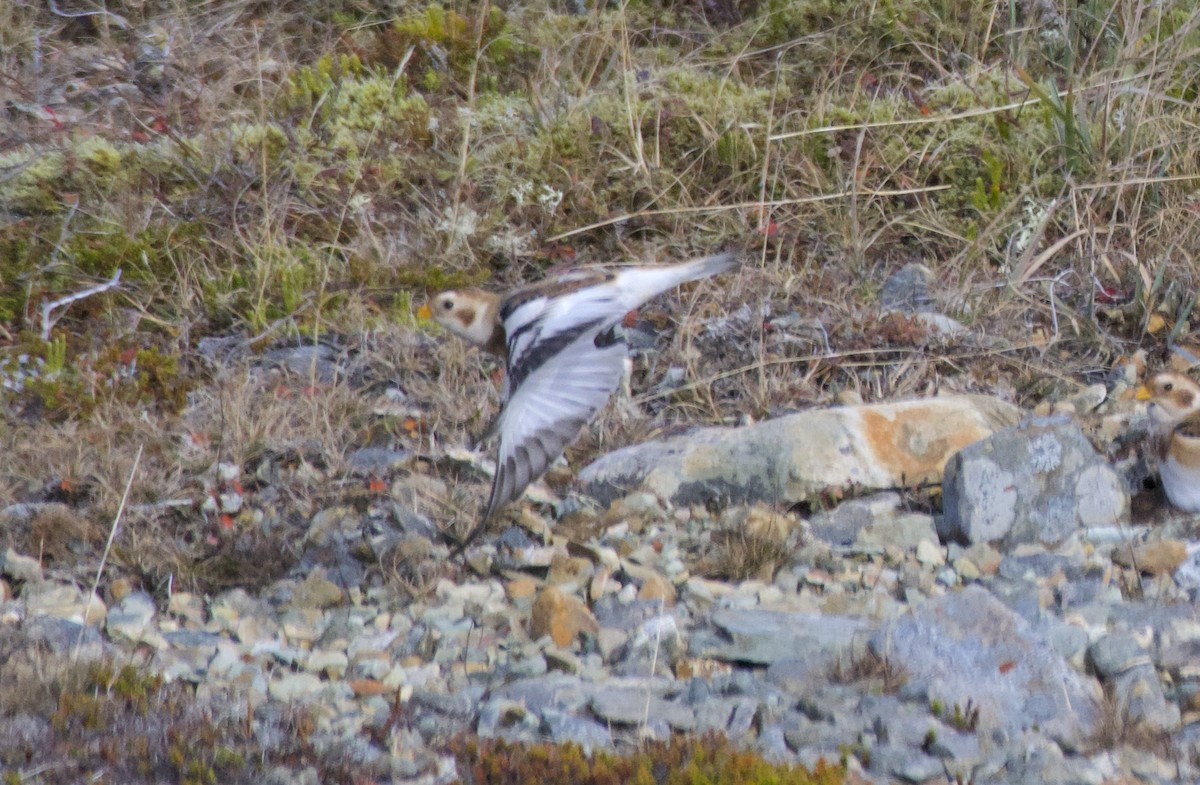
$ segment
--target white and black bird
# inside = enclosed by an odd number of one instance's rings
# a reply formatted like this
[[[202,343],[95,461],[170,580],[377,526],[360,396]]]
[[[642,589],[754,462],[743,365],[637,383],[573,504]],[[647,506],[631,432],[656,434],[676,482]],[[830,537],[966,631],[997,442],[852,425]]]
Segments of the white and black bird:
[[[456,549],[456,554],[464,550],[502,506],[517,498],[528,485],[540,477],[604,405],[620,383],[628,351],[617,327],[625,315],[653,298],[687,282],[709,277],[734,268],[741,254],[730,251],[674,265],[573,270],[501,295],[473,289],[443,292],[418,311],[419,316],[432,319],[460,337],[505,357],[507,374],[499,414],[488,433],[498,435],[497,466],[488,502],[478,524]]]

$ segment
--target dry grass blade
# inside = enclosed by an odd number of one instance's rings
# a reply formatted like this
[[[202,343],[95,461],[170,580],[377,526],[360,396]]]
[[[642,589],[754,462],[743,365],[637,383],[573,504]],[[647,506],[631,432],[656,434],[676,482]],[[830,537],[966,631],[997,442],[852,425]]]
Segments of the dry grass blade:
[[[143,451],[143,445],[139,445],[117,510],[113,518],[103,552],[100,558],[95,577],[89,592],[83,615],[84,619],[74,648],[73,661],[77,661],[93,600],[99,588],[101,578],[106,567],[113,543],[119,530],[119,526],[127,504]]]

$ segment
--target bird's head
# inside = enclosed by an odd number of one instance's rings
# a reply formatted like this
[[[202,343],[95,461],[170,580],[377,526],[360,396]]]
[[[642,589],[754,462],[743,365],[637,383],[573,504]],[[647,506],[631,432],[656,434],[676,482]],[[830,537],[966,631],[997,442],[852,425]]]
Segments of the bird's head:
[[[1137,400],[1149,402],[1147,411],[1154,420],[1165,423],[1174,422],[1200,410],[1200,386],[1189,377],[1180,373],[1166,372],[1156,375],[1138,389],[1135,396]]]
[[[497,326],[496,305],[494,296],[474,290],[442,292],[420,308],[417,315],[423,319],[431,319],[462,338],[480,346],[486,346],[492,342]]]

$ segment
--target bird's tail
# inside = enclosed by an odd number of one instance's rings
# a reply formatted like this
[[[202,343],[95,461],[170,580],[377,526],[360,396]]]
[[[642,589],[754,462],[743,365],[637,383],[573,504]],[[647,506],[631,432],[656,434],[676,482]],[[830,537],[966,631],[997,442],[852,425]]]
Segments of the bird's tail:
[[[632,310],[656,296],[687,282],[706,278],[730,270],[737,266],[742,255],[740,251],[728,251],[673,265],[622,269],[617,284],[623,291],[624,304]]]
[[[673,266],[679,273],[678,283],[710,277],[732,269],[739,264],[742,255],[741,251],[732,250],[699,258]]]

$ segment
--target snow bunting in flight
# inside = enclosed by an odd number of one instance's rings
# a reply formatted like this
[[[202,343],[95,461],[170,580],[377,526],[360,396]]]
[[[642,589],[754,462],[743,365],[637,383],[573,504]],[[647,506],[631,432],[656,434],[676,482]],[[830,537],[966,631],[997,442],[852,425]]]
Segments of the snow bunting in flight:
[[[431,318],[460,337],[505,356],[507,374],[501,397],[501,411],[488,433],[499,435],[497,466],[488,502],[480,521],[455,550],[455,555],[465,549],[503,505],[517,498],[529,484],[539,478],[601,408],[620,383],[628,350],[616,328],[626,313],[685,282],[710,277],[736,266],[740,253],[727,252],[675,265],[573,270],[512,291],[502,296],[473,289],[443,292],[418,311],[420,318]]]
[[[1200,512],[1200,385],[1184,374],[1167,372],[1158,374],[1137,390],[1136,399],[1149,401],[1148,413],[1158,429],[1156,444],[1161,484],[1168,499],[1173,506],[1189,512]]]

